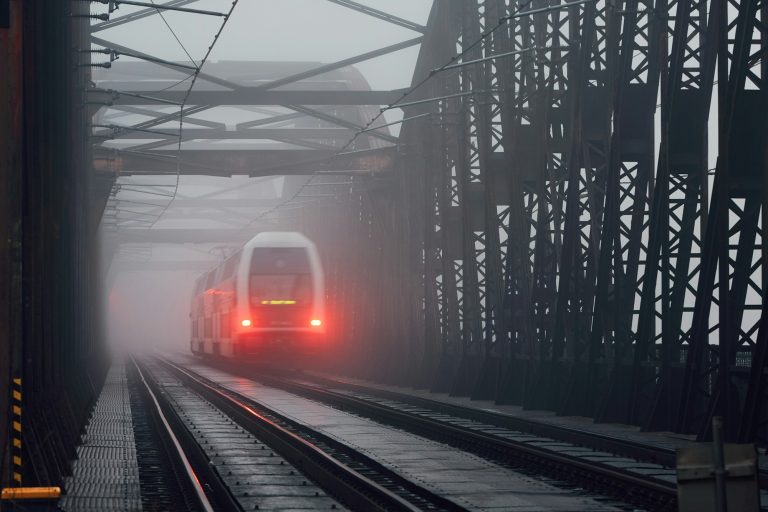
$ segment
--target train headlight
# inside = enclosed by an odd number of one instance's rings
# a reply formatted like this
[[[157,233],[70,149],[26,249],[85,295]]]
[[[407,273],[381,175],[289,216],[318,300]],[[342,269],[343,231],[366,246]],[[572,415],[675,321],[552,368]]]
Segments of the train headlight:
[[[318,327],[322,325],[322,321],[319,319],[313,319],[310,321],[310,325],[314,327]]]
[[[241,325],[244,327],[249,327],[252,325],[251,320],[247,319],[245,319],[241,321]]]

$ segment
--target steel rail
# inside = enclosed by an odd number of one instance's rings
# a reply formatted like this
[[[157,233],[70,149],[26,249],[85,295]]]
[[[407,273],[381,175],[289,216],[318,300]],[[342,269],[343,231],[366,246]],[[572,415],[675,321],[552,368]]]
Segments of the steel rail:
[[[549,437],[554,440],[571,443],[614,454],[634,458],[641,461],[656,463],[671,468],[676,466],[676,455],[674,450],[651,446],[642,443],[605,434],[577,429],[546,423],[532,419],[456,404],[406,393],[339,380],[323,375],[305,373],[303,377],[322,385],[336,387],[381,398],[403,402],[415,406],[451,415],[459,418],[472,420],[533,435]]]
[[[292,464],[302,470],[319,485],[352,509],[371,511],[402,511],[415,512],[421,509],[408,501],[341,462],[318,447],[270,419],[260,412],[252,405],[253,401],[235,391],[223,388],[203,377],[173,362],[159,358],[160,363],[168,368],[186,384],[272,448]],[[420,489],[423,495],[430,494],[433,501],[440,502],[449,510],[463,510],[461,507],[424,489]],[[269,411],[276,416],[281,416],[277,413]]]
[[[656,463],[669,468],[676,467],[676,450],[651,445],[602,433],[550,424],[533,419],[513,416],[508,414],[470,407],[406,393],[339,380],[319,374],[304,374],[304,377],[323,385],[348,389],[352,391],[377,397],[402,402],[459,418],[472,420],[533,435],[543,436],[559,441],[571,443],[646,462]],[[768,489],[768,472],[760,470],[758,477],[761,488]]]
[[[288,378],[260,374],[254,378],[265,384],[305,397],[368,416],[376,420],[443,442],[447,441],[461,448],[478,451],[510,460],[525,460],[540,467],[559,467],[566,473],[577,473],[588,476],[591,481],[612,484],[608,487],[624,489],[636,489],[646,496],[652,496],[654,501],[663,502],[670,507],[676,502],[677,490],[675,485],[651,477],[647,477],[595,461],[587,461],[577,457],[542,448],[412,413],[301,382]]]
[[[206,494],[200,478],[190,462],[182,445],[175,433],[179,429],[174,429],[165,414],[157,398],[145,376],[139,364],[132,358],[132,362],[135,368],[146,393],[153,407],[152,411],[163,427],[163,435],[170,440],[175,452],[174,454],[184,471],[189,483],[194,490],[195,497],[198,504],[204,512],[213,512],[216,510]]]

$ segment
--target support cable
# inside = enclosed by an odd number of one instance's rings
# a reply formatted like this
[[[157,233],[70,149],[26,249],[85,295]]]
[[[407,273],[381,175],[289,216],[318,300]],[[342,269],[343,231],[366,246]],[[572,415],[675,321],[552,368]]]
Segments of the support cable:
[[[163,13],[159,7],[155,3],[154,0],[149,1],[154,5],[155,5],[155,9],[170,32],[187,56],[192,63],[196,68],[200,67],[195,61],[190,54],[185,46],[181,41],[175,32],[166,19]]]
[[[169,195],[169,200],[150,225],[151,228],[163,215],[175,198],[180,178],[180,164],[181,144],[183,140],[183,125],[184,109],[198,77],[203,67],[225,27],[239,0],[234,0],[228,12],[221,13],[156,4],[154,0],[150,0],[149,4],[141,2],[115,2],[115,7],[121,4],[147,7],[156,11],[193,66],[173,63],[125,51],[118,51],[111,49],[99,50],[103,52],[109,51],[114,61],[120,54],[155,62],[161,64],[166,63],[192,70],[189,74],[180,80],[160,90],[159,92],[174,88],[187,81],[193,79],[181,103],[169,102],[179,106],[179,128],[176,161],[176,179],[174,185],[158,185],[163,186],[174,187],[173,194]],[[162,10],[169,10],[189,13],[221,16],[224,18],[207,51],[200,63],[196,62],[167,20],[163,14]],[[114,131],[132,131],[136,129],[129,127],[116,126],[109,126]],[[103,0],[90,0],[98,3],[109,4],[111,13],[112,4]],[[115,91],[104,91],[109,93],[128,94]],[[146,192],[136,190],[135,192],[144,193]],[[140,130],[151,132],[151,130]]]
[[[197,67],[196,71],[192,75],[192,80],[180,105],[179,122],[179,129],[176,160],[176,178],[175,187],[171,198],[159,213],[154,221],[150,224],[150,228],[154,226],[162,217],[173,202],[177,193],[181,170],[181,149],[183,138],[184,109],[201,71],[213,50],[239,1],[240,0],[233,0],[229,10],[226,14],[222,23],[213,38],[212,42],[209,46],[207,51]]]

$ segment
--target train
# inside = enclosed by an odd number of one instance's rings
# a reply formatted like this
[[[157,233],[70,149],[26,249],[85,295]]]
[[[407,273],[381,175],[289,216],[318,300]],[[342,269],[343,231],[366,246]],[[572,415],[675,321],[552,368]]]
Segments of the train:
[[[316,245],[300,232],[260,232],[228,258],[196,279],[191,304],[191,352],[199,356],[246,360],[256,358],[268,358],[280,354],[295,356],[316,354],[321,348],[326,332],[323,270]]]

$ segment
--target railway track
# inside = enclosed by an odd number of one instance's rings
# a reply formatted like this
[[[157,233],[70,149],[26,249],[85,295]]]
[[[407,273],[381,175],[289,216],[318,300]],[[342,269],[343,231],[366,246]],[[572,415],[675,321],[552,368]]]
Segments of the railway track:
[[[487,459],[519,469],[521,465],[529,470],[640,506],[655,510],[676,510],[677,490],[674,478],[674,463],[669,453],[633,442],[533,422],[440,402],[333,381],[308,382],[302,377],[277,375],[273,373],[248,371],[227,365],[227,370],[279,389],[381,422],[472,453]]]
[[[422,414],[435,414],[453,417],[485,424],[582,446],[651,463],[656,463],[669,468],[674,468],[676,464],[676,450],[658,447],[614,436],[547,423],[528,418],[514,416],[405,393],[350,382],[316,374],[304,374],[302,378],[325,387],[349,391],[361,398],[420,409]]]
[[[318,374],[305,374],[301,378],[324,387],[345,390],[359,398],[376,401],[384,405],[400,408],[410,408],[419,414],[428,415],[438,415],[470,421],[572,444],[633,459],[639,462],[646,462],[660,465],[671,470],[676,467],[676,449],[647,444],[616,436],[583,429],[571,428],[521,417],[481,409],[372,386],[341,380]],[[768,471],[764,468],[760,468],[758,479],[761,489],[768,489]]]
[[[132,367],[135,372],[140,385],[144,408],[154,420],[152,426],[161,441],[164,458],[151,461],[152,471],[157,472],[167,462],[173,467],[177,486],[183,490],[183,504],[179,503],[171,504],[160,501],[162,497],[154,496],[152,501],[163,507],[169,506],[184,507],[188,510],[197,510],[208,512],[224,509],[231,504],[226,493],[218,487],[209,468],[192,458],[188,457],[189,451],[182,446],[189,441],[183,436],[178,436],[179,429],[175,415],[168,415],[169,410],[161,405],[157,392],[138,363],[132,359]],[[157,492],[158,488],[164,487],[161,482],[155,481],[150,490],[144,485],[144,494],[148,491]],[[163,475],[155,475],[161,479]]]
[[[167,415],[175,419],[168,422],[183,442],[185,452],[197,454],[191,467],[205,466],[215,474],[202,475],[202,480],[213,489],[220,502],[230,499],[229,503],[217,506],[216,510],[252,510],[259,493],[264,492],[263,481],[250,486],[253,479],[236,473],[241,460],[227,460],[228,456],[244,455],[243,449],[233,453],[230,447],[247,440],[281,457],[281,471],[292,477],[304,476],[302,487],[310,480],[337,502],[318,504],[317,508],[343,508],[377,511],[465,510],[454,503],[394,473],[363,454],[229,390],[224,389],[191,371],[169,361],[160,361],[142,367],[144,374]],[[287,503],[298,498],[292,495],[285,497]]]

